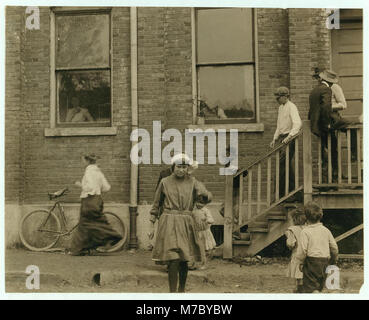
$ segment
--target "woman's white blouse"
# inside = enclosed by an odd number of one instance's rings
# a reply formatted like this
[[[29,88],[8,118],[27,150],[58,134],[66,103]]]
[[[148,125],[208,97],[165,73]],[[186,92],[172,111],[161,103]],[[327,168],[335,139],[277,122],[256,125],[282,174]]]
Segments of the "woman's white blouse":
[[[101,195],[102,192],[106,192],[110,190],[111,186],[108,182],[98,166],[94,164],[87,166],[82,180],[82,191],[80,197],[85,199],[89,195]]]

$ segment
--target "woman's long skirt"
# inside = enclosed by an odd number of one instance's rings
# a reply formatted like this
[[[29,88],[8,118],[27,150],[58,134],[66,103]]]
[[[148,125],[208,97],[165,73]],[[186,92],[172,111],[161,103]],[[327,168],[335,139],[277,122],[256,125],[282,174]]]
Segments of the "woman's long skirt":
[[[103,201],[100,195],[91,195],[86,198],[81,198],[80,220],[77,229],[74,231],[70,250],[72,254],[78,254],[84,251],[106,245],[109,242],[113,244],[119,242],[122,238],[111,226],[108,222],[106,217],[103,213]]]

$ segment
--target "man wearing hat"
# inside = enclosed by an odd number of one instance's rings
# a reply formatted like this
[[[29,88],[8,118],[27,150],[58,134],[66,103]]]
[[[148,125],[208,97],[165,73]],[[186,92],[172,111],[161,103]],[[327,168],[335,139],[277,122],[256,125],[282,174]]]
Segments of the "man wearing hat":
[[[332,85],[338,82],[337,74],[330,70],[325,70],[319,73],[320,82],[311,92],[309,98],[310,109],[309,110],[309,119],[311,122],[311,131],[317,136],[321,137],[321,149],[323,168],[323,175],[327,177],[327,161],[328,135],[330,130],[332,130],[344,127],[345,123],[342,121],[334,114],[332,106]],[[337,138],[333,131],[331,135],[331,152],[333,175],[333,179],[337,179],[338,166],[337,159],[338,155],[337,150]]]
[[[343,119],[340,114],[339,111],[347,108],[347,104],[345,98],[342,88],[338,85],[338,75],[334,71],[330,70],[326,70],[318,74],[321,81],[323,81],[329,85],[332,91],[332,113],[331,115],[334,129],[340,129],[345,127],[350,123]]]
[[[320,83],[322,80],[327,82],[328,83],[332,83],[331,87],[332,93],[332,110],[334,111],[345,110],[347,107],[347,105],[345,97],[343,91],[341,87],[338,83],[339,81],[338,76],[335,72],[331,70],[327,70],[323,72],[321,72],[319,68],[314,68],[314,74],[311,76],[315,79]],[[323,78],[320,77],[321,74]]]
[[[302,122],[296,105],[289,100],[289,89],[286,87],[279,87],[274,94],[279,104],[277,123],[277,127],[272,141],[269,147],[274,148],[276,142],[281,142],[285,144],[289,143],[292,139],[300,130],[302,126]],[[279,194],[281,198],[284,195],[285,191],[285,167],[286,155],[283,151],[280,156],[280,171]],[[289,153],[290,168],[289,173],[289,190],[294,190],[294,172],[292,168],[292,159],[294,155],[295,149],[294,141],[290,144]]]
[[[332,129],[343,129],[347,127],[351,122],[343,118],[342,117],[339,111],[347,109],[347,103],[343,91],[341,87],[338,83],[339,82],[338,75],[334,71],[330,70],[325,70],[324,72],[320,72],[319,68],[315,68],[313,78],[319,81],[319,82],[324,81],[329,84],[332,91],[332,111],[331,115],[332,121]],[[351,144],[352,160],[355,161],[357,157],[356,136],[356,132],[354,129],[351,133]]]

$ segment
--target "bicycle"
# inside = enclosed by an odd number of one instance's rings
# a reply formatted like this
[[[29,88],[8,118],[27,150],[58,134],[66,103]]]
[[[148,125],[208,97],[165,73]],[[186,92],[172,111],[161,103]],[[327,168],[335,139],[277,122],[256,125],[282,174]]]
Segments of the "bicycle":
[[[56,244],[61,237],[69,236],[78,226],[79,223],[69,229],[67,227],[67,219],[64,212],[64,208],[62,203],[60,200],[56,200],[50,210],[36,210],[27,214],[21,219],[19,233],[20,239],[25,247],[32,251],[50,251],[52,247]],[[123,222],[116,214],[109,212],[104,212],[105,215],[110,225],[122,236],[122,240],[105,250],[100,252],[114,252],[122,248],[127,239],[127,229]],[[69,192],[68,188],[64,188],[53,193],[47,193],[50,201],[64,196]]]

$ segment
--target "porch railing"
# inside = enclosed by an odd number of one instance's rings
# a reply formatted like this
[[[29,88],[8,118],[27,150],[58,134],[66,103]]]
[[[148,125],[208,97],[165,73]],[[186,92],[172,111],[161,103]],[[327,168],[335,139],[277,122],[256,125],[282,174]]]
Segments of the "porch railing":
[[[327,162],[328,168],[323,168],[320,139],[317,138],[318,142],[313,145],[317,147],[318,151],[312,149],[312,134],[310,128],[310,121],[304,121],[302,130],[287,144],[281,144],[247,167],[240,170],[233,176],[226,176],[224,222],[224,235],[223,258],[232,258],[232,233],[253,222],[298,192],[303,190],[303,202],[312,200],[313,187],[329,186],[348,187],[362,186],[362,146],[362,125],[351,125],[343,131],[336,132],[337,136],[337,171],[338,177],[336,183],[333,179],[335,175],[332,168],[332,133],[328,138]],[[290,148],[294,148],[294,186],[292,190],[289,185],[290,176],[289,155]],[[285,158],[284,190],[280,194],[280,161]],[[357,162],[354,167],[351,159],[351,147],[355,138]],[[323,180],[323,173],[328,170],[327,181]]]
[[[225,201],[224,232],[224,237],[223,258],[232,258],[232,233],[236,230],[255,221],[265,213],[303,189],[305,180],[310,181],[310,186],[312,175],[307,178],[308,173],[302,170],[301,159],[310,163],[311,170],[311,143],[310,128],[309,122],[304,122],[303,129],[286,144],[281,144],[254,162],[246,168],[238,171],[234,176],[226,176]],[[290,148],[294,148],[294,165],[293,172],[290,172]],[[294,187],[290,189],[290,176],[294,173]],[[281,161],[284,161],[284,177],[281,177]],[[280,178],[284,180],[284,188],[280,191],[280,183],[282,182]],[[302,150],[308,150],[308,152],[300,152],[302,144]],[[305,159],[306,153],[309,159]],[[312,190],[309,191],[311,196]]]
[[[319,138],[317,149],[318,149],[316,163],[318,164],[317,181],[314,181],[314,186],[323,186],[354,187],[362,186],[362,171],[363,167],[362,160],[362,124],[351,125],[341,131],[339,130],[334,133],[335,137],[331,132],[328,136],[328,147],[323,156],[327,157],[327,168],[325,168],[322,159],[321,142]],[[334,144],[337,144],[337,165],[334,167],[332,153],[332,148],[334,148]]]

